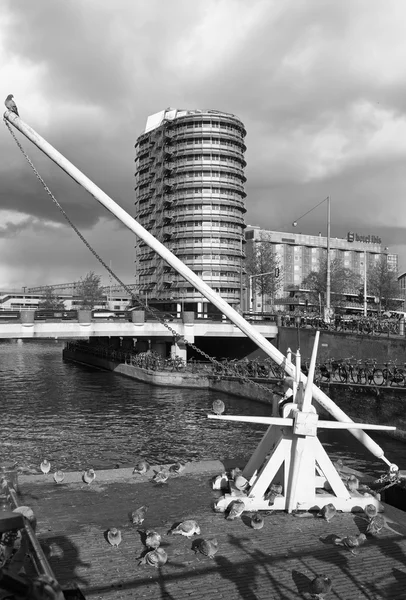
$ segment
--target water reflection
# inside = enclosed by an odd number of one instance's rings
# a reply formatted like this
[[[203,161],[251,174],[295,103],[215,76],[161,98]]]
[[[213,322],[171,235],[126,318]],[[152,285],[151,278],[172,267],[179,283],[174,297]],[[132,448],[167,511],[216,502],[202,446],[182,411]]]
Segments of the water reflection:
[[[217,395],[213,392],[152,387],[112,373],[62,361],[62,343],[47,342],[0,343],[0,393],[1,429],[0,452],[1,461],[18,461],[18,465],[37,469],[42,457],[47,456],[55,468],[73,470],[91,466],[98,468],[133,465],[137,457],[142,456],[157,464],[183,460],[227,459],[250,456],[265,431],[264,426],[208,420],[206,415]],[[385,468],[381,461],[373,457],[350,434],[324,431],[319,435],[328,452],[335,457],[341,456],[347,463],[375,475]],[[223,396],[228,414],[269,415],[269,407],[241,399]],[[383,447],[388,458],[404,467],[406,463],[406,445],[378,436],[377,442]]]

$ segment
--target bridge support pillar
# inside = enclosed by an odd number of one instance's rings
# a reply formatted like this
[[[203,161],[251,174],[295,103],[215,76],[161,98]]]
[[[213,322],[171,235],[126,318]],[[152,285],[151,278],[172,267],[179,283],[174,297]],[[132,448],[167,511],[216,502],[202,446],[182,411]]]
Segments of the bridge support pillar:
[[[171,347],[171,358],[175,358],[175,356],[177,356],[181,358],[185,361],[186,364],[187,360],[187,350],[186,346],[183,341],[178,341],[173,343]]]
[[[90,324],[92,320],[92,311],[87,309],[80,309],[78,312],[78,320],[80,325],[90,325]]]
[[[131,312],[131,319],[133,323],[138,324],[144,324],[145,322],[145,311],[143,310],[136,310]]]
[[[21,324],[25,327],[29,327],[34,325],[35,310],[26,310],[22,309],[20,313]]]

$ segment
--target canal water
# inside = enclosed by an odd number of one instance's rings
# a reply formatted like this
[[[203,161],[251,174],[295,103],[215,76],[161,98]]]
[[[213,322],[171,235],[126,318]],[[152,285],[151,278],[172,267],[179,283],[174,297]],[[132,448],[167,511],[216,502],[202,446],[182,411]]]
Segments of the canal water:
[[[220,394],[209,391],[154,387],[108,372],[63,361],[62,356],[63,343],[51,341],[25,342],[20,341],[0,342],[0,463],[15,461],[27,472],[38,472],[41,459],[46,456],[52,463],[52,469],[79,470],[90,467],[97,469],[132,466],[141,456],[153,464],[171,463],[178,460],[191,461],[218,459],[223,461],[238,459],[243,466],[256,447],[266,429],[260,425],[214,421],[207,418],[212,402]],[[327,451],[334,459],[341,458],[347,465],[373,476],[378,476],[386,470],[386,465],[367,451],[350,433],[321,430],[319,436]],[[222,395],[228,414],[255,415],[270,415],[269,407],[248,400]],[[400,468],[406,468],[406,445],[385,436],[373,436],[390,461],[398,464]]]

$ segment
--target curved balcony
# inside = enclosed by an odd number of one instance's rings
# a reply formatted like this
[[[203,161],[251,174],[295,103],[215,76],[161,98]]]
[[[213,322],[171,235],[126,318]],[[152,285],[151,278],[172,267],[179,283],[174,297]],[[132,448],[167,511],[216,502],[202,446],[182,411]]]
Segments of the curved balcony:
[[[240,181],[245,182],[246,178],[244,174],[243,169],[214,161],[210,163],[204,162],[199,163],[195,162],[184,161],[184,164],[180,165],[180,164],[173,168],[171,172],[176,178],[184,176],[185,173],[198,171],[199,172],[203,171],[206,175],[203,175],[211,180],[217,180],[217,178],[229,178],[231,177],[236,178]],[[213,172],[219,172],[221,175],[213,175]]]
[[[174,125],[192,123],[195,125],[201,124],[202,126],[209,127],[221,126],[225,127],[230,126],[237,129],[242,137],[246,137],[246,130],[242,122],[235,116],[230,114],[219,112],[207,111],[205,112],[185,115],[176,119],[176,120],[172,122]]]
[[[221,189],[233,191],[237,191],[240,195],[241,198],[245,198],[246,194],[243,185],[235,182],[236,181],[224,180],[216,179],[215,181],[211,178],[194,178],[190,181],[184,180],[179,180],[172,184],[177,186],[176,190],[179,191],[189,189],[187,188],[196,190],[195,194],[203,194],[203,190],[202,188],[203,184]]]
[[[178,152],[192,151],[191,153],[201,152],[205,150],[210,151],[222,151],[226,154],[235,158],[243,160],[243,153],[237,145],[233,144],[228,145],[226,144],[213,144],[210,140],[200,141],[194,140],[192,144],[185,143],[179,142],[176,146],[172,148],[172,155],[177,156]]]
[[[244,139],[240,132],[237,128],[229,127],[218,127],[202,124],[197,126],[191,127],[183,126],[179,123],[172,133],[171,140],[175,140],[180,136],[192,136],[204,134],[208,134],[223,137],[223,136],[232,138],[242,143]]]
[[[205,189],[201,192],[194,193],[193,188],[185,188],[185,189],[171,193],[165,195],[165,201],[181,206],[195,200],[201,202],[205,200],[210,200],[230,202],[236,203],[238,206],[242,205],[246,209],[241,195],[233,190],[229,190],[223,187],[221,192],[211,192],[213,190]]]
[[[205,131],[201,130],[186,129],[178,132],[178,137],[173,139],[172,142],[173,147],[176,147],[178,144],[193,138],[194,143],[198,142],[204,143],[209,142],[212,148],[221,145],[221,142],[228,140],[241,152],[245,152],[247,148],[241,136],[232,134],[231,132],[221,132],[218,130]]]
[[[200,221],[206,225],[206,227],[212,227],[214,222],[235,223],[245,227],[244,219],[238,213],[232,214],[225,212],[209,212],[201,211],[192,213],[188,211],[183,214],[177,214],[173,221],[173,225],[177,227],[182,223],[186,223],[194,221]]]

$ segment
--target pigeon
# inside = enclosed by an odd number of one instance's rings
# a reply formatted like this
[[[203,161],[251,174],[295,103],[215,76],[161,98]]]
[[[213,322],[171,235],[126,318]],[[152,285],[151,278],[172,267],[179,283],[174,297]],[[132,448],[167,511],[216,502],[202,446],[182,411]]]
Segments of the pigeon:
[[[235,480],[237,477],[237,476],[242,474],[242,470],[240,468],[236,467],[232,469],[231,468],[230,474],[230,478],[235,481]]]
[[[142,460],[137,463],[135,467],[134,466],[133,474],[138,474],[142,475],[146,474],[149,470],[150,469],[150,465],[144,460]]]
[[[148,506],[141,506],[141,507],[135,510],[130,513],[130,519],[134,525],[141,525],[145,519],[146,513],[148,510]]]
[[[242,491],[246,490],[248,488],[249,484],[248,480],[242,475],[238,474],[235,479],[234,482],[235,487],[239,490]]]
[[[53,476],[54,480],[57,484],[62,483],[65,477],[65,475],[62,470],[57,470],[54,474]]]
[[[332,585],[332,580],[325,575],[318,575],[311,581],[310,586],[310,597],[315,600],[324,600],[325,596],[331,591]]]
[[[366,516],[369,521],[378,514],[378,511],[375,505],[371,504],[367,504],[364,508],[364,511]]]
[[[17,106],[14,100],[13,101],[14,96],[11,94],[9,94],[6,99],[4,105],[5,103],[6,108],[12,112],[13,112],[18,116],[19,116],[19,112],[18,111]]]
[[[156,472],[153,478],[152,479],[155,483],[160,484],[166,483],[169,477],[169,472],[165,469],[161,469],[160,471]]]
[[[171,474],[172,473],[178,475],[182,473],[185,469],[185,465],[179,462],[176,463],[170,466],[169,470]]]
[[[225,405],[223,401],[219,399],[217,399],[213,402],[212,406],[213,412],[218,415],[221,415],[225,410]]]
[[[245,504],[242,500],[238,499],[230,503],[229,508],[229,510],[226,519],[229,520],[233,520],[237,518],[242,517],[241,516],[245,509]]]
[[[252,515],[250,523],[252,528],[255,529],[262,529],[264,525],[264,520],[262,516],[259,512],[257,512]]]
[[[199,552],[208,557],[214,560],[214,556],[218,550],[218,542],[216,538],[209,540],[202,539],[195,545],[194,549],[195,553]]]
[[[359,547],[364,544],[367,538],[365,534],[361,533],[353,536],[347,536],[342,538],[338,538],[334,540],[335,545],[341,545],[347,548],[352,554],[356,555],[357,553],[355,549]]]
[[[201,531],[198,523],[194,520],[185,520],[177,525],[177,526],[169,531],[167,535],[181,535],[190,538],[194,535],[200,535]]]
[[[346,483],[347,487],[350,492],[354,492],[358,490],[359,486],[359,482],[358,478],[353,475],[352,475],[348,477]]]
[[[339,459],[333,463],[334,467],[340,475],[344,467],[344,463],[343,463],[342,459]]]
[[[144,533],[146,533],[145,545],[149,548],[151,548],[155,549],[159,547],[161,542],[161,535],[155,531],[151,530],[148,530]]]
[[[143,564],[147,564],[153,566],[157,568],[167,562],[167,553],[163,548],[159,547],[154,550],[147,553],[142,559],[139,563],[139,565]]]
[[[268,490],[264,495],[264,499],[269,501],[268,502],[269,506],[273,505],[276,497],[283,495],[282,494],[283,488],[281,484],[277,483],[275,484],[271,484]]]
[[[337,514],[337,510],[333,504],[332,503],[328,503],[322,507],[317,516],[324,518],[327,522],[330,522],[333,517]]]
[[[33,511],[30,507],[26,506],[17,506],[13,511],[13,512],[22,514],[25,519],[29,522],[34,532],[35,532],[37,524],[37,520],[35,515]]]
[[[82,476],[82,480],[87,484],[91,484],[95,479],[96,478],[96,474],[94,470],[91,468],[84,472]]]
[[[113,547],[118,548],[118,546],[121,542],[122,540],[121,531],[114,527],[107,532],[107,539],[108,541]]]
[[[377,514],[371,518],[366,530],[366,533],[370,535],[375,536],[379,534],[385,526],[386,524],[385,518],[381,514]]]
[[[220,475],[215,476],[212,481],[212,486],[213,490],[221,490],[228,489],[228,478],[226,473],[225,472]]]
[[[48,474],[51,468],[51,464],[50,463],[47,459],[43,459],[43,460],[41,463],[40,468],[41,470],[45,475]]]

